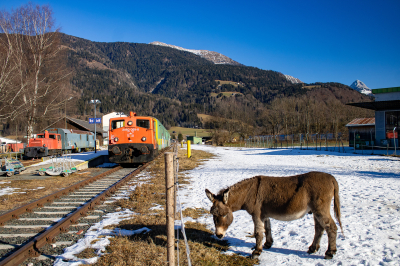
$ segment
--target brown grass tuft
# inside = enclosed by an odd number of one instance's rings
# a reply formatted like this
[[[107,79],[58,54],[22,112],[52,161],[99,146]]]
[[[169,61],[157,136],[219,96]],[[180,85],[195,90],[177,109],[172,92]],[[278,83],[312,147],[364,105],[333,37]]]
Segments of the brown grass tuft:
[[[85,259],[92,258],[97,256],[96,251],[96,250],[91,248],[87,248],[75,256],[78,258],[83,259]]]

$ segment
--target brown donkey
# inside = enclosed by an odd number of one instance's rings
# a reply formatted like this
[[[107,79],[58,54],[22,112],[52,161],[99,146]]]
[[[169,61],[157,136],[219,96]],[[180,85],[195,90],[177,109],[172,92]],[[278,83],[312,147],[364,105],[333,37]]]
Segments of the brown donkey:
[[[313,242],[308,250],[309,254],[316,252],[319,248],[320,241],[325,229],[327,231],[329,243],[328,248],[325,254],[325,259],[331,259],[337,250],[336,247],[337,227],[330,214],[330,207],[333,196],[334,198],[334,212],[343,233],[340,217],[340,212],[339,189],[337,181],[332,175],[321,172],[311,172],[295,176],[280,177],[257,176],[241,181],[226,189],[221,190],[217,195],[212,194],[207,188],[205,191],[207,196],[213,203],[210,212],[212,214],[216,230],[216,236],[220,238],[224,237],[227,229],[233,220],[233,212],[240,210],[246,210],[252,217],[254,224],[254,232],[256,240],[256,244],[255,249],[252,254],[252,258],[258,258],[262,251],[262,246],[263,234],[265,231],[266,241],[263,248],[269,249],[272,245],[273,241],[271,233],[271,229],[270,218],[285,221],[295,220],[303,217],[307,213],[313,213],[315,225],[315,234]]]

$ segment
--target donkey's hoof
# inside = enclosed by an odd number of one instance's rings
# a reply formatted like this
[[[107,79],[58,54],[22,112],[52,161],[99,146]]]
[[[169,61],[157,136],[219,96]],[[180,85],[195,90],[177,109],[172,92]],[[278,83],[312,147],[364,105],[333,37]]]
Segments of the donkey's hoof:
[[[334,254],[336,254],[336,250],[330,250],[326,252],[325,255],[324,259],[332,259]]]
[[[261,251],[256,250],[252,252],[251,258],[254,259],[258,259],[261,254]]]
[[[319,245],[315,247],[311,246],[309,248],[307,252],[307,253],[312,254],[319,250]]]
[[[262,246],[266,249],[270,249],[271,248],[273,243],[272,242],[270,243],[265,242],[264,246]]]

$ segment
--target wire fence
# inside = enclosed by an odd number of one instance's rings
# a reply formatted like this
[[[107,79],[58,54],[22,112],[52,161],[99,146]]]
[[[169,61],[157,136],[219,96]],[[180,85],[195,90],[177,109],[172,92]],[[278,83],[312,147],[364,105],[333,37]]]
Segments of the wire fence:
[[[344,147],[348,145],[348,141],[342,137],[340,133],[336,138],[334,133],[326,133],[324,134],[303,134],[281,135],[269,135],[251,136],[246,139],[241,139],[236,142],[231,142],[227,143],[227,146],[245,147],[252,148],[293,148],[321,150],[331,150],[341,152],[345,152]]]
[[[375,142],[375,135],[369,135],[367,137],[357,132],[348,135],[351,137],[349,139],[341,134],[336,135],[333,133],[317,134],[303,134],[281,135],[269,135],[251,136],[245,139],[241,138],[234,142],[228,142],[224,146],[233,147],[259,148],[278,149],[289,149],[298,148],[304,150],[311,150],[330,151],[344,153],[371,154],[376,154],[397,155],[398,151],[398,145],[395,141],[395,144],[389,143],[389,139],[387,144],[378,145]]]

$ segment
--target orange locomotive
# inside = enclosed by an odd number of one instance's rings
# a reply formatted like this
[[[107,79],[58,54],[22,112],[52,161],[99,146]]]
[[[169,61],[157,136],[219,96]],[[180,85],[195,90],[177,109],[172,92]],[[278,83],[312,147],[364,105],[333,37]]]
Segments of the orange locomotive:
[[[62,144],[61,135],[59,134],[50,133],[46,130],[43,134],[37,134],[37,138],[30,139],[29,143],[23,152],[26,157],[44,157],[50,155],[62,155]]]
[[[155,158],[160,150],[170,145],[170,134],[160,122],[155,118],[147,116],[136,116],[136,113],[130,112],[129,117],[119,117],[110,119],[109,130],[109,144],[108,153],[110,162],[125,164],[140,163],[149,162]]]

